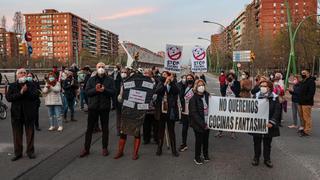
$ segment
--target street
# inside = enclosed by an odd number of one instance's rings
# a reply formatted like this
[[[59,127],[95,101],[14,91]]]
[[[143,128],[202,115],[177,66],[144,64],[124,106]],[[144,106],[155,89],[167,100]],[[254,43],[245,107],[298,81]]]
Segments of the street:
[[[281,136],[273,139],[271,157],[274,166],[271,170],[265,166],[261,158],[259,166],[254,167],[250,164],[253,157],[253,141],[251,135],[238,133],[234,141],[227,132],[221,139],[214,137],[215,132],[211,130],[209,140],[209,153],[211,161],[200,166],[193,163],[194,153],[194,135],[193,130],[189,128],[188,141],[188,150],[180,153],[180,157],[173,157],[170,150],[165,148],[162,156],[156,156],[156,144],[141,145],[139,160],[135,161],[131,160],[133,151],[133,137],[128,137],[124,157],[118,160],[113,159],[118,147],[118,138],[115,128],[115,112],[111,111],[109,126],[110,130],[109,143],[110,155],[104,158],[101,154],[101,133],[95,134],[92,139],[93,144],[89,156],[81,159],[77,157],[83,147],[87,114],[78,110],[75,117],[78,121],[64,124],[64,131],[60,133],[47,131],[48,125],[47,109],[42,102],[40,110],[40,126],[43,130],[35,133],[35,145],[37,158],[31,161],[25,156],[17,162],[10,162],[13,153],[12,134],[9,114],[7,120],[0,120],[0,169],[1,179],[53,179],[57,180],[68,179],[154,179],[261,179],[313,180],[320,179],[320,124],[319,120],[320,114],[318,107],[313,110],[313,131],[312,136],[303,138],[299,137],[295,130],[286,128],[291,124],[291,108],[284,115],[284,121],[281,129]],[[219,85],[217,79],[207,73],[208,90],[215,95],[219,95]],[[181,141],[181,124],[176,123],[176,131],[177,147]]]

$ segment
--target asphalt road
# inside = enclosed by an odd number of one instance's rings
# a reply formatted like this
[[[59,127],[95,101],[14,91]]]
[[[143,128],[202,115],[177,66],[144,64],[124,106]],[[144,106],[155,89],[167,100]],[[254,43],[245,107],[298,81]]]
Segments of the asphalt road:
[[[101,156],[101,134],[96,134],[93,139],[93,143],[90,156],[79,160],[78,155],[83,145],[84,139],[83,135],[85,131],[86,123],[86,113],[77,111],[76,116],[78,122],[65,124],[65,130],[61,133],[52,133],[47,131],[48,125],[46,108],[43,105],[41,109],[41,123],[42,131],[36,133],[36,146],[37,159],[31,160],[24,158],[17,162],[10,162],[12,151],[12,136],[10,123],[10,119],[0,121],[0,171],[1,179],[81,179],[173,179],[286,179],[299,180],[320,179],[320,134],[319,109],[313,111],[313,136],[306,138],[300,138],[294,130],[285,127],[290,124],[291,110],[284,116],[283,128],[281,128],[281,136],[274,139],[271,156],[274,165],[274,169],[270,169],[261,164],[257,167],[252,167],[251,162],[253,155],[253,147],[252,136],[245,134],[237,134],[238,139],[234,140],[228,135],[221,138],[215,138],[212,130],[209,139],[209,149],[211,161],[200,166],[194,164],[193,160],[194,154],[194,135],[192,129],[189,130],[188,143],[189,148],[186,152],[182,152],[178,158],[172,156],[170,150],[164,149],[164,154],[160,157],[155,155],[156,149],[156,144],[141,145],[140,153],[140,159],[136,161],[131,160],[133,149],[133,137],[129,137],[125,149],[125,156],[118,160],[114,160],[113,157],[117,150],[118,138],[115,133],[115,117],[113,111],[110,115],[110,145],[109,149],[111,153],[108,157]],[[209,91],[219,96],[219,92],[217,80],[210,76],[207,75]],[[177,146],[181,141],[181,124],[177,123],[176,128]]]

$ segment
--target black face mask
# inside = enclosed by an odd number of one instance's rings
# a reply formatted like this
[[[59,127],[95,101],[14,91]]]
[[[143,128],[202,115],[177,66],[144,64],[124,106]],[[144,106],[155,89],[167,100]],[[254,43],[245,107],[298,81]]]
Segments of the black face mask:
[[[161,79],[160,79],[163,84],[166,80],[166,78],[165,77],[161,77]]]
[[[302,74],[301,76],[304,80],[305,78],[306,80],[307,76]]]
[[[187,84],[190,85],[192,85],[194,82],[194,80],[187,80]]]
[[[232,82],[234,80],[232,78],[228,77],[227,80],[228,82]]]

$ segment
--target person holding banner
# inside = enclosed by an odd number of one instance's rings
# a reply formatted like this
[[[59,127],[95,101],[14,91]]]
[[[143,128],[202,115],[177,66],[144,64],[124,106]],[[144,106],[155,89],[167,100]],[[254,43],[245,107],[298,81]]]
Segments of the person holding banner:
[[[278,95],[273,92],[273,83],[270,81],[261,81],[260,86],[260,92],[257,93],[256,96],[257,99],[264,99],[268,100],[269,104],[269,121],[267,125],[268,129],[268,133],[266,134],[252,134],[253,136],[254,148],[254,158],[252,162],[253,167],[254,166],[258,166],[259,165],[259,161],[261,154],[261,144],[263,141],[263,150],[264,164],[268,167],[272,169],[273,165],[270,158],[271,150],[271,144],[273,137],[277,137],[280,136],[279,123],[280,125],[281,108]]]
[[[158,156],[162,155],[162,149],[166,124],[167,124],[168,131],[169,135],[171,148],[173,157],[174,156],[178,158],[179,154],[176,149],[175,125],[175,121],[179,120],[178,98],[180,90],[177,85],[176,81],[171,73],[167,71],[162,72],[162,77],[160,81],[157,86],[156,91],[155,91],[158,97],[156,97],[162,100],[160,101],[156,101],[161,103],[161,110],[162,110],[159,121],[158,141],[158,146],[156,154]]]
[[[193,88],[194,95],[193,96],[190,100],[189,107],[189,115],[191,127],[193,128],[195,136],[195,155],[194,162],[198,165],[202,165],[204,160],[206,162],[210,161],[209,154],[208,155],[209,135],[209,131],[207,123],[208,117],[209,104],[208,102],[209,98],[209,94],[206,90],[206,86],[204,80],[200,79],[195,82],[195,84]],[[201,148],[202,149],[203,156],[203,160],[201,157]]]
[[[189,125],[189,102],[192,97],[194,94],[193,90],[194,82],[195,81],[193,76],[192,74],[188,74],[186,77],[186,87],[180,89],[180,93],[182,93],[182,97],[181,95],[180,97],[182,108],[181,118],[182,124],[182,143],[179,149],[180,152],[183,152],[187,150],[188,149],[187,144],[187,140]]]

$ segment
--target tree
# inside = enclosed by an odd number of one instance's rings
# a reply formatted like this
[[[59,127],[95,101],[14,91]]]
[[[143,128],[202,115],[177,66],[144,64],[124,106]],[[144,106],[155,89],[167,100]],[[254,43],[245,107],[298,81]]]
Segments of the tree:
[[[19,10],[17,13],[16,11],[13,19],[14,24],[13,25],[13,31],[18,34],[23,34],[24,31],[23,18],[22,14]]]

